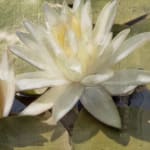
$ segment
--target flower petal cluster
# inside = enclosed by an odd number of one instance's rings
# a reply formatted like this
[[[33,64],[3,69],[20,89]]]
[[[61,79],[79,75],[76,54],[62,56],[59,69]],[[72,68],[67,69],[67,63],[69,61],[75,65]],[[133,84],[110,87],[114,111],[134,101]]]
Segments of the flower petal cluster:
[[[129,38],[127,38],[130,31],[130,29],[123,30],[114,37],[111,30],[116,14],[117,4],[117,0],[114,0],[106,4],[98,16],[95,26],[93,27],[92,19],[91,4],[89,0],[84,3],[83,0],[74,0],[73,8],[69,8],[66,3],[63,3],[61,10],[50,6],[47,4],[44,5],[46,28],[40,25],[36,25],[28,21],[24,21],[24,26],[27,32],[17,32],[18,36],[25,46],[13,46],[9,48],[13,53],[39,69],[39,71],[25,73],[17,75],[17,90],[26,90],[47,87],[51,87],[48,91],[35,101],[28,106],[21,114],[26,115],[37,115],[49,109],[52,109],[52,118],[57,121],[61,119],[66,113],[70,111],[79,100],[87,110],[90,113],[97,119],[108,125],[120,128],[121,124],[119,113],[111,97],[111,95],[125,94],[133,90],[138,85],[150,82],[150,72],[146,71],[133,69],[129,70],[113,71],[112,66],[116,64],[126,57],[137,48],[150,39],[150,32],[142,33]]]
[[[0,63],[0,117],[4,117],[8,116],[9,113],[13,104],[15,92],[15,77],[14,72],[12,66],[8,60],[8,56],[7,52],[5,52],[2,57],[2,59]]]

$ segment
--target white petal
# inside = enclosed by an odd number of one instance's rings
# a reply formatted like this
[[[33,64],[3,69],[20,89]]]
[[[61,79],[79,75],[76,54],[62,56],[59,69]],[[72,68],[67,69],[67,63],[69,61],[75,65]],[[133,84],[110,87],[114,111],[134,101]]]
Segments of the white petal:
[[[115,64],[116,63],[117,63],[126,57],[131,53],[137,48],[144,44],[145,42],[150,41],[150,32],[145,32],[147,33],[142,33],[134,36],[130,38],[125,41],[124,42],[120,47],[119,50],[116,51],[112,57],[112,58]]]
[[[37,48],[35,49],[42,49],[42,51],[44,54],[48,54],[48,52],[46,42],[47,42],[46,39],[48,34],[47,33],[46,29],[41,26],[37,26],[33,24],[30,22],[26,21],[25,23],[24,21],[24,25],[27,30],[30,33],[27,33],[17,32],[17,35],[24,44],[25,42],[25,45],[30,46],[31,44],[35,46],[33,47],[32,45],[33,50],[36,46]]]
[[[20,54],[19,56],[21,57],[30,63],[37,67],[41,69],[50,71],[52,75],[53,74],[58,74],[63,76],[61,72],[59,70],[54,60],[54,59],[51,54],[44,45],[46,43],[41,44],[34,39],[31,35],[27,33],[17,32],[17,34],[20,39],[28,48],[25,48],[19,49],[23,51],[19,52],[16,53],[16,50],[19,48],[14,48],[12,47],[13,52],[15,51],[15,54]],[[39,66],[36,66],[36,62],[37,63],[39,62],[42,63],[37,65]],[[47,36],[47,35],[45,32],[45,39]],[[43,41],[42,38],[41,41]],[[32,61],[36,60],[35,61],[35,62]],[[46,39],[44,40],[46,41]],[[22,52],[22,56],[21,54]],[[23,56],[24,54],[24,58]],[[28,54],[29,53],[31,54]],[[33,56],[35,57],[32,57]],[[32,59],[34,60],[31,60]],[[37,60],[38,59],[40,60]]]
[[[82,9],[81,16],[81,29],[83,33],[82,33],[84,37],[85,38],[89,39],[90,35],[91,37],[92,29],[92,18],[91,9],[91,5],[90,1],[87,1],[83,7]]]
[[[50,109],[51,109],[55,102],[63,93],[66,87],[67,86],[58,86],[60,87],[55,87],[50,89],[36,100],[33,102],[21,112],[21,115],[37,115],[42,113]]]
[[[107,48],[109,45],[112,39],[113,35],[112,31],[111,33],[110,31],[106,36],[104,40],[103,47],[103,49]]]
[[[40,69],[45,70],[49,70],[49,65],[51,64],[46,64],[48,63],[44,61],[40,54],[36,52],[38,51],[32,50],[30,52],[30,49],[18,46],[12,46],[8,48],[13,52],[13,53],[26,61],[31,64]],[[45,56],[45,59],[47,59],[47,56]]]
[[[47,56],[49,56],[49,59],[47,60],[52,59],[48,52],[42,44],[42,46],[38,43],[40,42],[38,42],[28,33],[18,32],[16,33],[19,38],[28,48],[33,50],[37,53],[38,53],[39,56],[40,54],[41,59],[45,61],[45,63],[47,59],[44,58]],[[49,63],[49,61],[46,62]]]
[[[111,53],[109,51],[111,50],[108,48],[113,36],[112,32],[110,32],[106,35],[105,36],[103,42],[102,44],[101,42],[100,50],[99,55],[98,53],[99,57],[103,57],[98,59],[102,59],[108,56],[108,53]]]
[[[47,39],[50,45],[50,47],[53,52],[56,56],[59,55],[64,55],[64,54],[63,50],[57,42],[52,32],[48,32],[48,34]]]
[[[150,81],[150,71],[147,71],[135,69],[131,69],[129,70],[124,70],[116,72],[113,77],[104,82],[103,84],[108,91],[113,95],[118,95],[125,94],[133,90],[136,86],[149,83]]]
[[[24,26],[29,33],[32,38],[33,39],[35,40],[37,45],[41,47],[39,48],[42,48],[43,53],[49,54],[47,52],[46,46],[48,45],[46,45],[47,39],[46,40],[47,36],[47,32],[45,28],[39,25],[39,26],[36,25],[28,21],[25,21],[24,24]]]
[[[81,98],[81,102],[83,105],[87,110],[90,113],[97,119],[100,121],[101,121],[106,124],[114,127],[121,128],[121,123],[119,114],[117,110],[117,108],[111,97],[106,92],[102,87],[87,87],[84,92],[82,97]]]
[[[108,46],[108,47],[104,49],[102,54],[98,57],[97,62],[97,68],[96,72],[100,72],[101,70],[109,68],[111,65],[112,67],[112,61],[114,60],[111,60],[113,52],[113,48],[110,46]]]
[[[76,54],[78,50],[78,47],[77,38],[74,32],[70,29],[68,29],[67,34],[67,38],[69,45],[70,46],[72,51],[73,51],[74,54]]]
[[[84,78],[81,82],[82,84],[91,86],[99,84],[102,82],[106,81],[107,80],[113,76],[113,71],[111,70],[107,70],[103,72],[98,74],[92,75],[90,75]]]
[[[64,20],[64,22],[68,21],[69,18],[68,18],[70,14],[71,10],[70,12],[70,8],[69,8],[67,3],[66,0],[64,0],[63,3],[62,9],[61,12],[61,16],[60,16],[63,22]]]
[[[69,58],[61,56],[58,56],[57,58],[57,62],[59,67],[64,74],[64,76],[68,79],[72,81],[77,81],[81,78],[82,74],[82,67],[80,62],[79,61],[79,60],[73,58]]]
[[[78,9],[82,6],[83,0],[74,0],[73,7],[73,11],[77,11],[77,9]]]
[[[134,90],[137,86],[135,85],[127,85],[113,84],[111,85],[105,84],[103,85],[108,92],[112,95],[114,96],[118,96],[119,94],[119,96],[130,95]]]
[[[5,51],[2,56],[0,64],[0,79],[5,80],[9,79],[9,74],[10,70],[12,67],[11,65],[10,67],[10,62],[8,60],[8,55],[7,51]]]
[[[47,87],[60,86],[58,85],[68,84],[68,81],[66,79],[62,78],[59,76],[52,76],[48,73],[50,72],[35,71],[37,72],[22,73],[24,74],[17,75],[16,80],[16,87],[17,91],[27,90],[31,89]]]
[[[116,0],[112,0],[114,1],[108,3],[103,9],[98,17],[94,30],[94,36],[96,44],[101,44],[99,43],[103,42],[104,38],[105,35],[109,33],[113,24],[115,18],[116,12],[117,1]]]
[[[117,34],[113,40],[112,41],[112,45],[115,53],[116,49],[117,51],[118,49],[124,41],[128,35],[130,31],[130,29],[126,29]]]
[[[66,113],[70,111],[77,102],[79,99],[83,91],[83,87],[81,85],[77,84],[71,84],[73,85],[68,85],[65,90],[63,94],[58,98],[53,107],[52,114],[53,120],[57,121],[61,119]]]
[[[42,41],[41,38],[43,38],[43,35],[45,35],[40,33],[44,32],[45,34],[45,31],[43,27],[39,26],[37,26],[29,21],[24,21],[24,26],[26,29],[34,39],[38,42],[39,42],[40,45]]]
[[[56,10],[56,9],[51,7],[51,9],[48,4],[49,3],[45,3],[44,8],[45,16],[46,24],[48,29],[52,27],[50,26],[53,26],[57,24],[58,22],[58,20],[59,16]]]
[[[8,54],[9,53],[5,52],[2,57],[2,60],[0,64],[0,70],[1,68],[0,77],[0,93],[1,97],[0,100],[3,106],[2,105],[3,109],[2,107],[3,111],[2,114],[3,116],[7,116],[9,113],[13,103],[15,92],[15,77],[14,72],[12,66],[12,65],[8,59]]]
[[[0,80],[0,84],[1,92],[3,93],[0,93],[4,95],[2,96],[1,94],[1,98],[4,100],[2,100],[4,104],[3,116],[8,116],[9,113],[13,104],[15,93],[15,77],[12,77],[14,78],[10,81]]]
[[[36,42],[29,33],[17,32],[16,33],[19,38],[25,45],[29,46],[29,47],[34,49],[36,47],[37,48],[38,47],[35,42]]]

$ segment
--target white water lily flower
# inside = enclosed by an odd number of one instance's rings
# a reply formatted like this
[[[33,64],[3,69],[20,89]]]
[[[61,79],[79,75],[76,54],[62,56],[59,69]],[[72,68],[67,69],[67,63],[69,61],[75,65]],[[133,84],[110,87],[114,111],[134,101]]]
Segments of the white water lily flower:
[[[53,7],[49,7],[47,3],[44,7],[46,22],[46,29],[43,27],[35,25],[27,21],[23,23],[28,33],[17,32],[17,34],[20,39],[27,47],[11,46],[10,50],[21,58],[40,69],[40,71],[25,73],[17,76],[17,90],[23,90],[46,87],[51,87],[47,92],[27,107],[21,114],[24,115],[36,115],[52,108],[52,116],[54,120],[58,121],[68,112],[72,109],[79,99],[83,105],[94,117],[108,125],[120,128],[121,124],[120,117],[116,107],[110,95],[123,94],[128,93],[140,84],[150,82],[150,71],[134,70],[126,70],[115,72],[111,69],[114,64],[118,63],[146,41],[150,40],[150,33],[142,33],[126,39],[130,31],[129,29],[125,29],[113,38],[111,30],[115,18],[117,1],[114,0],[105,6],[98,17],[97,21],[94,28],[92,22],[91,5],[89,0],[85,3],[81,0],[75,0],[72,9],[70,8],[64,3],[60,11]]]
[[[13,104],[14,97],[15,93],[15,77],[14,72],[12,66],[8,60],[8,56],[7,52],[5,52],[2,57],[2,59],[0,65],[0,98],[1,96],[0,101],[0,117],[6,117],[9,113]]]

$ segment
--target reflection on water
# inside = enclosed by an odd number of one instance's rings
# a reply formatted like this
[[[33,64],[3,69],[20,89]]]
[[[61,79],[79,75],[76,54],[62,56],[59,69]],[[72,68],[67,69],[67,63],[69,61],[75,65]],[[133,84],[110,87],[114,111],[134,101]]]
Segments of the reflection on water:
[[[123,126],[120,134],[120,142],[118,139],[117,142],[118,142],[125,145],[128,144],[129,141],[131,136],[136,138],[142,140],[150,142],[150,91],[145,87],[147,86],[139,86],[132,95],[128,96],[121,97],[117,98],[115,96],[115,100],[117,103],[118,107],[122,120],[122,124]],[[113,138],[114,140],[114,137]]]
[[[128,125],[128,131],[130,134],[131,135],[142,140],[150,141],[150,121],[149,123],[150,119],[150,110],[146,110],[139,108],[131,108],[130,111],[130,113]]]
[[[141,91],[135,91],[132,95],[124,97],[119,97],[118,99],[114,99],[118,107],[122,121],[122,128],[121,130],[110,127],[100,122],[94,118],[83,108],[82,109],[76,122],[73,131],[72,143],[73,142],[76,149],[81,150],[85,149],[90,150],[150,150],[150,91],[146,89],[142,89]]]

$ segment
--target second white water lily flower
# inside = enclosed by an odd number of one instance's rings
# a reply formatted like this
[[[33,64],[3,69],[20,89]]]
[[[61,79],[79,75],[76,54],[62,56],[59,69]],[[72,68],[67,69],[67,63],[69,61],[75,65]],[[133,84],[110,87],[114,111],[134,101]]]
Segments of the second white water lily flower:
[[[94,28],[92,22],[91,5],[89,0],[85,3],[81,0],[75,0],[72,9],[70,8],[64,3],[60,11],[53,7],[49,7],[47,3],[44,7],[46,22],[46,30],[44,27],[38,26],[26,21],[24,23],[27,33],[18,32],[17,34],[20,39],[27,47],[14,46],[10,47],[12,52],[31,64],[40,69],[40,71],[25,73],[17,76],[17,86],[18,90],[23,90],[46,87],[52,87],[47,92],[27,107],[21,114],[34,115],[39,114],[49,109],[52,109],[52,118],[57,121],[61,119],[66,113],[70,111],[79,100],[79,99],[87,111],[91,113],[94,117],[108,125],[120,128],[121,124],[119,113],[110,95],[124,94],[131,91],[138,85],[150,82],[150,71],[134,70],[126,70],[115,72],[110,68],[123,59],[146,41],[150,40],[150,33],[142,33],[126,39],[130,31],[129,29],[125,29],[113,38],[111,30],[115,18],[117,1],[114,0],[106,5],[102,10],[98,18]]]
[[[8,115],[9,113],[13,104],[15,92],[15,77],[14,72],[12,66],[9,61],[8,59],[8,55],[7,52],[5,52],[2,57],[2,59],[0,65],[0,118],[3,117],[9,116]]]

